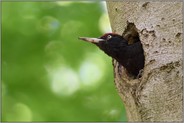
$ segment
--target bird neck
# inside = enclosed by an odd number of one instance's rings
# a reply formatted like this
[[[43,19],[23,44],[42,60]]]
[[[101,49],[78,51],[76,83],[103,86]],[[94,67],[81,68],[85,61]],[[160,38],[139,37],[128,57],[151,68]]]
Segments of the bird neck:
[[[117,45],[109,45],[105,47],[100,47],[100,49],[101,49],[108,55],[113,58],[117,60],[120,59],[122,59],[122,55],[123,57],[126,53],[126,49],[128,48],[128,44],[124,43]]]

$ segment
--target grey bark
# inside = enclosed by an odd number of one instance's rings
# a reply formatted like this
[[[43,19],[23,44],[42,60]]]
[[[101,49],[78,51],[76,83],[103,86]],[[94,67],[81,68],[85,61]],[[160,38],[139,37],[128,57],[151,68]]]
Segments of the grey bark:
[[[142,77],[138,79],[134,79],[126,74],[126,70],[117,62],[113,60],[114,69],[115,85],[122,100],[125,106],[127,115],[129,121],[182,121],[182,102],[183,98],[182,93],[183,89],[182,82],[182,32],[182,2],[120,2],[116,2],[108,1],[107,6],[111,25],[113,32],[120,34],[126,33],[125,31],[129,23],[134,23],[137,29],[138,34],[143,45],[144,52],[145,58],[145,68],[144,66]]]

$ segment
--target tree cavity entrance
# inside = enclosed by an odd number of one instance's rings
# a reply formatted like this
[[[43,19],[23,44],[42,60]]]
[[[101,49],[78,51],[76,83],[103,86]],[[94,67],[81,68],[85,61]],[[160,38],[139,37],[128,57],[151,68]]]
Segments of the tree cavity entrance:
[[[141,42],[139,36],[138,30],[135,25],[136,24],[127,22],[127,26],[125,30],[122,35],[123,35],[123,37],[127,40],[129,45],[133,44],[137,42]],[[137,78],[135,79],[142,77],[143,71],[144,66],[139,72],[140,73],[136,76],[132,78]],[[143,52],[144,54],[144,50],[143,48]],[[132,75],[128,75],[129,77]],[[144,61],[145,63],[145,58]],[[137,60],[139,60],[138,58]]]

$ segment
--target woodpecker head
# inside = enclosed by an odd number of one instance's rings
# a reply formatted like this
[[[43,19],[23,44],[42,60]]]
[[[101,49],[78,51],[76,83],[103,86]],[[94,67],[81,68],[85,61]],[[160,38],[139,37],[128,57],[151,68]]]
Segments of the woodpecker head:
[[[119,57],[118,56],[118,55],[120,48],[125,47],[128,45],[128,42],[120,35],[113,33],[107,33],[103,35],[99,38],[95,38],[83,37],[79,37],[80,40],[82,40],[92,43],[96,45],[107,54],[112,57],[115,58]]]

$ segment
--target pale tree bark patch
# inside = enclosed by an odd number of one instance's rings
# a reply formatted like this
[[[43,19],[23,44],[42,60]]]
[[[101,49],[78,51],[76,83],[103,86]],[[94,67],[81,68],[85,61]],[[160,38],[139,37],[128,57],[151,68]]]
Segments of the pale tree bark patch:
[[[136,32],[130,32],[130,34],[137,34],[143,46],[145,58],[145,65],[143,71],[142,77],[138,79],[135,79],[127,75],[126,70],[117,62],[113,60],[114,69],[115,85],[118,91],[118,92],[124,103],[129,121],[182,121],[182,90],[183,92],[182,80],[183,76],[182,71],[182,27],[183,23],[182,18],[182,2],[107,2],[108,11],[112,29],[115,33],[123,35],[131,44],[131,39],[126,35],[129,33],[127,30],[129,24],[134,24]]]

